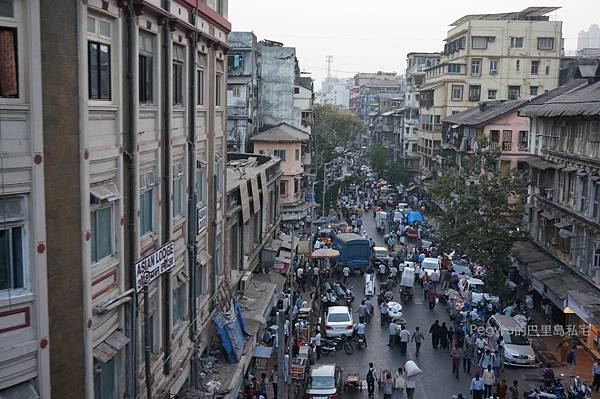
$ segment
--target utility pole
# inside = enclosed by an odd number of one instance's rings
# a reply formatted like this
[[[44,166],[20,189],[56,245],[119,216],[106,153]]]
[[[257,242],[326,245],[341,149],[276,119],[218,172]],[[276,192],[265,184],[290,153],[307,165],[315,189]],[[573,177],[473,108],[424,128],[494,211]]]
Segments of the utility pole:
[[[277,318],[278,350],[278,370],[277,393],[276,391],[277,398],[284,398],[284,379],[285,367],[284,363],[285,351],[284,323],[285,318],[283,309],[279,308],[277,312]]]
[[[333,56],[331,55],[326,55],[327,71],[327,78],[331,78],[331,65],[333,62]]]
[[[322,216],[326,218],[326,182],[327,184],[326,173],[327,164],[325,161],[323,164],[323,176],[322,195],[322,201],[323,199],[322,208]]]

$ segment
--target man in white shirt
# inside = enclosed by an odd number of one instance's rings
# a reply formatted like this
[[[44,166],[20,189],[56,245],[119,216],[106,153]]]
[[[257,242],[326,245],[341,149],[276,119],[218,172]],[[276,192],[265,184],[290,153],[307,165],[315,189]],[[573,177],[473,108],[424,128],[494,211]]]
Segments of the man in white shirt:
[[[347,265],[345,265],[342,270],[343,274],[343,281],[345,285],[347,281],[347,280],[350,275],[351,270],[350,269]]]
[[[390,347],[394,344],[395,337],[397,336],[398,330],[397,325],[394,320],[389,323],[388,331],[389,333],[389,340],[387,346],[391,346]]]
[[[312,338],[311,343],[315,344],[316,350],[317,359],[320,359],[321,355],[321,334],[318,329],[314,332],[316,332],[315,336]]]
[[[407,350],[407,346],[410,341],[411,334],[410,333],[405,327],[403,324],[400,329],[399,335],[400,343],[400,352],[401,356],[406,356]]]
[[[438,270],[437,269],[433,269],[435,270],[431,273],[430,280],[435,284],[433,285],[437,288],[438,285],[440,280],[440,274]]]

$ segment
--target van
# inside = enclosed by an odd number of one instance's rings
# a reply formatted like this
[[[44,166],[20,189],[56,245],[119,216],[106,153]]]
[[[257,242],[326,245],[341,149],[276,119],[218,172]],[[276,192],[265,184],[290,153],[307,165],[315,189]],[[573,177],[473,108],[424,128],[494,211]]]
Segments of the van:
[[[375,223],[376,221],[376,227],[378,231],[384,231],[387,225],[387,219],[388,215],[387,212],[383,211],[378,211],[376,214]]]
[[[486,324],[486,333],[490,333],[492,340],[496,341],[499,337],[503,337],[505,351],[504,349],[503,363],[508,366],[531,367],[537,367],[541,364],[537,359],[534,351],[527,334],[527,328],[517,321],[515,318],[501,314],[495,314],[489,318]]]

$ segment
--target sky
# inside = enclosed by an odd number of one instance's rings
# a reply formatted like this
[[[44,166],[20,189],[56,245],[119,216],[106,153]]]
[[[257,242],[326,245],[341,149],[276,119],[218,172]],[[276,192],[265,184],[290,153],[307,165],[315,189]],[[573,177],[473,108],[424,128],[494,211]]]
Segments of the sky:
[[[340,78],[353,76],[357,72],[393,71],[404,73],[407,53],[438,51],[443,50],[443,41],[451,23],[464,15],[518,11],[530,6],[558,6],[562,8],[550,14],[550,19],[563,21],[563,35],[566,51],[576,50],[578,31],[587,30],[594,23],[600,23],[600,0],[552,0],[542,1],[504,0],[500,1],[478,0],[431,0],[427,1],[389,0],[229,0],[229,17],[233,31],[253,31],[259,40],[266,39],[282,42],[287,46],[296,47],[301,70],[310,73],[318,90],[327,73],[326,55],[333,55],[332,75]]]

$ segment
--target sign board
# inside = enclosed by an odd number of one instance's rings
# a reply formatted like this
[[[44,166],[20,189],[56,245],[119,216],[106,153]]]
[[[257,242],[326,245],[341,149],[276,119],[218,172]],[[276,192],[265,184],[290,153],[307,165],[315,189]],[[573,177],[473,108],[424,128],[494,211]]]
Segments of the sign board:
[[[308,202],[314,202],[315,200],[315,194],[313,193],[307,193],[305,196],[305,201]]]
[[[207,225],[207,206],[202,206],[198,211],[198,233],[202,232],[206,229]]]
[[[136,292],[140,292],[140,291],[163,273],[167,271],[173,267],[175,263],[174,243],[172,241],[167,243],[160,248],[136,263],[135,265],[136,275]]]

